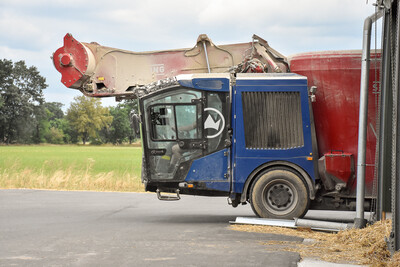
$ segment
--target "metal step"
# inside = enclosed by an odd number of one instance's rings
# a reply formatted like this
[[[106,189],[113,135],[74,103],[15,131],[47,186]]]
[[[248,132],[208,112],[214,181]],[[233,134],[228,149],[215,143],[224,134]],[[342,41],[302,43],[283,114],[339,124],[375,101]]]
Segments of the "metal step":
[[[160,200],[167,201],[176,201],[181,199],[179,194],[180,190],[178,189],[176,189],[175,194],[176,192],[176,196],[168,194],[169,195],[161,195],[161,192],[158,188],[156,191],[158,199]]]

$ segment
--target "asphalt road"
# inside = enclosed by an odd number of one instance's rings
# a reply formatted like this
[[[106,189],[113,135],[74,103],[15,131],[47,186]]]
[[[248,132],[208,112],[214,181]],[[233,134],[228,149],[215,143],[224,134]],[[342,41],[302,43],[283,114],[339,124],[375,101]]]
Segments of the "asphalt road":
[[[285,252],[261,243],[273,240],[302,242],[301,238],[276,235],[238,232],[229,229],[229,222],[240,216],[254,216],[249,206],[240,206],[235,209],[227,205],[226,198],[215,198],[183,196],[180,201],[168,202],[157,200],[155,194],[136,193],[79,192],[32,190],[0,190],[0,266],[296,266],[300,258],[297,253]]]

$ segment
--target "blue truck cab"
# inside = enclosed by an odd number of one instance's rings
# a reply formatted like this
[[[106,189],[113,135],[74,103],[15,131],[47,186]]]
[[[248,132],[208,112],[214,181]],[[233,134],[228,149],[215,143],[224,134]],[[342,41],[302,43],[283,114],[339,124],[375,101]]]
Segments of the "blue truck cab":
[[[233,74],[225,73],[213,74],[187,74],[153,84],[138,90],[140,111],[143,153],[142,178],[146,191],[157,192],[160,199],[178,199],[180,194],[211,196],[227,196],[234,207],[249,202],[257,216],[284,219],[304,216],[311,201],[315,196],[316,164],[317,160],[315,135],[306,77],[291,73]],[[177,198],[166,197],[160,193],[177,193]]]

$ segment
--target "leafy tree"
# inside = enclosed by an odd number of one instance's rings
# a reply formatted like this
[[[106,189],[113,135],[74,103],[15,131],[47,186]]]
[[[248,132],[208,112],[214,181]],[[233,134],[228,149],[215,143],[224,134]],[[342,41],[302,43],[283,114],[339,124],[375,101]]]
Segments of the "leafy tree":
[[[68,121],[64,117],[64,113],[62,109],[63,104],[58,102],[47,102],[43,104],[43,106],[46,112],[46,117],[42,119],[41,123],[42,123],[45,129],[44,137],[47,143],[57,144],[70,143],[71,139],[70,135],[71,131]]]
[[[46,141],[46,137],[48,133],[50,127],[50,123],[48,118],[51,116],[51,112],[50,112],[41,105],[42,106],[39,106],[36,112],[36,131],[35,129],[34,134],[32,137],[32,141],[35,143],[41,143]]]
[[[62,103],[56,102],[45,102],[43,106],[51,113],[50,117],[47,119],[52,120],[57,119],[61,119],[64,117],[64,113],[62,109],[63,105]]]
[[[113,121],[109,129],[102,129],[100,132],[100,136],[103,142],[110,142],[114,144],[120,144],[129,141],[130,144],[136,137],[132,130],[131,113],[133,109],[137,110],[137,101],[133,100],[126,100],[122,103],[120,103],[115,107],[110,107],[110,113],[113,117]]]
[[[0,142],[9,143],[21,142],[24,143],[29,143],[33,141],[39,141],[41,137],[42,129],[39,122],[41,117],[45,114],[42,105],[44,101],[42,90],[46,88],[45,78],[40,75],[35,66],[27,67],[24,61],[19,61],[15,63],[9,60],[4,59],[0,61]]]
[[[88,141],[89,137],[96,138],[98,134],[98,131],[104,127],[109,127],[112,122],[113,118],[110,114],[109,109],[101,106],[101,102],[100,99],[94,98],[90,98],[83,96],[76,96],[74,100],[67,112],[67,118],[70,124],[76,131],[84,144]]]
[[[132,130],[131,130],[129,118],[129,112],[130,112],[123,104],[119,104],[115,107],[110,107],[110,112],[113,117],[113,122],[112,122],[110,131],[111,131],[110,136],[114,144],[120,144],[127,140],[130,135]]]
[[[48,143],[55,144],[63,144],[64,142],[64,132],[60,129],[54,127],[50,127],[50,129],[46,132],[45,137]]]
[[[50,121],[50,128],[52,127],[58,129],[58,130],[63,132],[63,143],[67,144],[72,143],[77,143],[78,141],[78,134],[71,126],[69,121],[65,118],[60,119],[56,118],[56,119]]]

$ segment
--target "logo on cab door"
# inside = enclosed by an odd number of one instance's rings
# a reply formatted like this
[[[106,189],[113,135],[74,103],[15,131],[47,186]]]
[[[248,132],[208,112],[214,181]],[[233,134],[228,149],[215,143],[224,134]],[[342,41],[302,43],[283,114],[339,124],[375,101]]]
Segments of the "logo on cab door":
[[[208,128],[209,135],[206,136],[206,138],[214,138],[220,135],[223,131],[225,127],[225,121],[224,117],[220,111],[214,108],[205,108],[204,110],[208,115],[205,121],[204,125],[204,129],[207,130]]]

